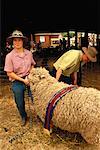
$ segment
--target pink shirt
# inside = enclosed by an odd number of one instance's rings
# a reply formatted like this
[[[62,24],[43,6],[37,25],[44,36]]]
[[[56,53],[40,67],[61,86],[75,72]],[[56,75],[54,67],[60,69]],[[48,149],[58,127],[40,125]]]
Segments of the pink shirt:
[[[13,72],[19,76],[22,77],[28,75],[31,67],[33,64],[33,67],[36,63],[33,58],[32,54],[29,50],[25,49],[24,51],[24,55],[23,56],[19,56],[19,53],[15,50],[17,49],[13,49],[11,52],[6,55],[4,70],[4,71],[9,72]]]

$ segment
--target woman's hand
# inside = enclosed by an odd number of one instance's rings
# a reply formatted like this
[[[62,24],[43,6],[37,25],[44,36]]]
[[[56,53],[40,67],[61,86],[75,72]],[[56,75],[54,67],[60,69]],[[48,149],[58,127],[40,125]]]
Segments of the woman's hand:
[[[25,85],[29,86],[30,84],[29,80],[28,79],[26,75],[26,78],[24,80]]]

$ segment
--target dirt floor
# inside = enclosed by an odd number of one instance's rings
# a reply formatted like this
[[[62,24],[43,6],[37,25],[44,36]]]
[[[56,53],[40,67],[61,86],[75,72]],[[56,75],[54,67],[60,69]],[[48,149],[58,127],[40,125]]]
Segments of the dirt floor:
[[[100,150],[100,145],[91,145],[85,142],[83,138],[78,133],[74,134],[68,132],[62,131],[54,126],[53,132],[50,137],[44,134],[43,129],[43,125],[41,121],[34,111],[34,106],[28,98],[26,95],[26,101],[25,99],[26,105],[26,110],[30,118],[27,123],[25,127],[21,127],[20,117],[15,105],[14,98],[13,100],[13,95],[10,88],[11,87],[10,83],[7,79],[3,81],[1,78],[0,83],[0,132],[0,150]],[[87,66],[83,69],[82,80],[82,86],[90,87],[96,88],[100,90],[100,70],[99,66],[92,66],[91,70],[91,65],[88,69]]]

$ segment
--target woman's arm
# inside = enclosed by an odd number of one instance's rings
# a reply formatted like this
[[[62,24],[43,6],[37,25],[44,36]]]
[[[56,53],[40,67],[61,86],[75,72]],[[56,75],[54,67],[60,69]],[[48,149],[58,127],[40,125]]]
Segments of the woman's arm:
[[[29,83],[28,79],[24,79],[20,77],[13,72],[7,72],[7,76],[8,76],[13,79],[18,80],[25,83],[27,85],[29,85]]]

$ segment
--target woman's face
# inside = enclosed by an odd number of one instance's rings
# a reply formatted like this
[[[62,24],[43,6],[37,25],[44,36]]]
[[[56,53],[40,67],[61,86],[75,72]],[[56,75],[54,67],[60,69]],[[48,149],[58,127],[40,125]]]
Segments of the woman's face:
[[[23,48],[23,39],[21,38],[14,38],[13,40],[13,44],[14,48],[18,49]]]

